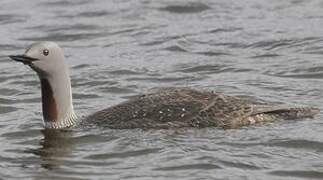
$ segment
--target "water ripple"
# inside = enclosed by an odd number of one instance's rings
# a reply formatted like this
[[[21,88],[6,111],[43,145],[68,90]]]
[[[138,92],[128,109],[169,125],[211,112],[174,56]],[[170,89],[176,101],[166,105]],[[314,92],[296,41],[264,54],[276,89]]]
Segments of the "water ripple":
[[[88,11],[86,12],[82,12],[77,15],[78,17],[82,17],[93,18],[105,16],[110,15],[112,14],[107,11]]]
[[[212,64],[206,65],[197,65],[188,64],[184,65],[179,66],[181,67],[176,67],[176,72],[190,73],[194,73],[197,72],[201,74],[212,74],[228,72],[248,72],[253,71],[252,69],[242,68],[238,68],[232,67],[225,65],[210,65]]]
[[[99,159],[101,160],[115,158],[119,158],[123,159],[128,157],[145,156],[151,154],[155,154],[157,153],[162,149],[156,148],[152,149],[136,150],[134,150],[126,152],[116,153],[112,153],[98,154],[87,156],[86,159]]]
[[[49,7],[56,7],[54,6],[62,7],[66,7],[77,6],[89,3],[91,1],[87,0],[83,0],[76,2],[65,0],[57,0],[59,1],[47,2],[41,3],[42,6]]]
[[[4,114],[16,111],[18,108],[17,108],[10,106],[4,106],[0,105],[0,113],[3,114]]]
[[[220,160],[219,162],[225,166],[230,167],[245,169],[254,170],[256,170],[263,169],[259,167],[252,164],[249,164],[240,162],[236,162],[230,161]]]
[[[165,7],[161,8],[160,9],[160,10],[165,11],[172,13],[199,13],[206,10],[210,9],[212,8],[206,5],[207,4],[199,3],[187,3],[189,4],[175,5],[169,5]]]
[[[87,32],[89,33],[73,33],[69,34],[57,33],[53,33],[46,36],[34,37],[23,38],[19,38],[19,40],[26,41],[54,41],[58,42],[61,41],[65,42],[81,40],[82,39],[84,40],[89,39],[93,39],[101,37],[104,34],[100,32],[94,33]]]
[[[297,140],[283,140],[279,141],[269,142],[268,145],[273,146],[283,147],[288,148],[300,149],[304,149],[315,150],[323,152],[323,144],[322,142],[306,140],[299,139]]]
[[[272,171],[268,173],[276,176],[288,178],[286,177],[302,178],[304,178],[309,179],[307,178],[314,179],[322,179],[323,175],[323,172],[319,171],[311,171],[297,170],[299,171],[294,170],[290,171],[286,170],[275,170],[277,171]]]
[[[279,77],[284,77],[302,79],[322,79],[323,75],[323,67],[321,66],[318,66],[314,67],[308,67],[296,68],[289,70],[290,69],[278,71],[276,70],[275,72],[271,71],[265,71],[264,74]]]
[[[25,21],[26,19],[26,17],[13,14],[0,14],[0,24],[5,25],[5,24],[20,23]]]
[[[54,25],[39,25],[26,28],[29,29],[33,31],[35,30],[39,30],[51,33],[57,33],[65,31],[77,32],[82,31],[90,31],[95,29],[99,26],[94,25],[82,24],[75,24],[69,25],[71,24],[65,24],[67,25],[63,25],[57,26],[58,25],[52,26]]]
[[[165,50],[176,52],[187,52],[189,51],[185,50],[186,49],[178,45],[171,45],[173,46],[166,47]]]
[[[166,167],[162,167],[153,169],[153,170],[162,171],[173,171],[186,170],[184,171],[191,170],[207,170],[214,169],[212,170],[219,169],[223,169],[219,166],[214,164],[187,164],[189,165],[172,166]]]

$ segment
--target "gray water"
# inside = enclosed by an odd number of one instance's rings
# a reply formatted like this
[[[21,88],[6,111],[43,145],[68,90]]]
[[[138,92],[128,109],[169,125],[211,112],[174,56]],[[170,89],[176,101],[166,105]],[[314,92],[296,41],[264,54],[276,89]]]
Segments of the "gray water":
[[[63,131],[45,131],[43,127],[40,99],[40,86],[36,74],[26,66],[9,60],[7,55],[23,53],[25,48],[35,41],[55,41],[63,47],[71,70],[74,102],[75,109],[80,117],[126,100],[131,96],[146,92],[152,87],[180,86],[244,96],[260,101],[295,106],[311,106],[323,109],[323,2],[319,0],[203,0],[195,1],[179,0],[175,1],[123,0],[114,1],[86,0],[75,1],[69,0],[47,1],[1,0],[0,6],[0,179],[180,179],[323,179],[323,130],[322,113],[313,119],[279,122],[253,126],[232,130],[223,130],[215,128],[167,130],[111,130],[98,127],[86,130],[79,128]]]

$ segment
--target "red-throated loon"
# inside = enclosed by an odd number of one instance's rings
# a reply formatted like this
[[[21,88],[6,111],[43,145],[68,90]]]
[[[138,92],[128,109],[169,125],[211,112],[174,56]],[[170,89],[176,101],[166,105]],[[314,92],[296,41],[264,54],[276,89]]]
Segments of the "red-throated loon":
[[[166,128],[189,127],[209,127],[236,128],[247,125],[263,122],[268,122],[280,119],[294,119],[311,117],[318,113],[320,109],[314,108],[282,108],[259,106],[255,104],[239,98],[222,94],[210,92],[204,92],[186,88],[165,88],[152,93],[137,97],[120,104],[97,112],[82,120],[91,123],[110,128]],[[8,56],[13,60],[21,62],[29,66],[38,74],[41,83],[42,105],[45,128],[52,128],[57,129],[70,127],[77,124],[77,118],[73,110],[71,84],[68,68],[64,61],[64,52],[55,42],[39,42],[31,45],[23,55],[18,55]]]

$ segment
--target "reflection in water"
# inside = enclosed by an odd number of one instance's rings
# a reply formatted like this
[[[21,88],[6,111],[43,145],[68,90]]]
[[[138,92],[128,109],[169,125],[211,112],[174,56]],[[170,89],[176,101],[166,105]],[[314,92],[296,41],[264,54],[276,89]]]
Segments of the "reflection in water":
[[[40,143],[41,147],[33,151],[32,153],[38,156],[42,159],[43,163],[42,162],[41,166],[46,169],[51,170],[58,168],[63,163],[64,159],[64,157],[66,157],[70,154],[72,150],[74,145],[72,135],[73,137],[73,131],[71,130],[60,130],[50,129],[46,129],[41,131],[44,136]]]

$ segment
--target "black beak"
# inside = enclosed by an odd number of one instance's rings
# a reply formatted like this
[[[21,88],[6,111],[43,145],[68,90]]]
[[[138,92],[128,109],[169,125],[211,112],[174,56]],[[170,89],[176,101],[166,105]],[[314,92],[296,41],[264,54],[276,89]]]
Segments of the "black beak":
[[[33,61],[37,61],[38,60],[37,58],[33,58],[25,55],[10,55],[9,57],[14,60],[20,62],[25,63],[23,64],[28,64],[28,65],[32,63]]]

